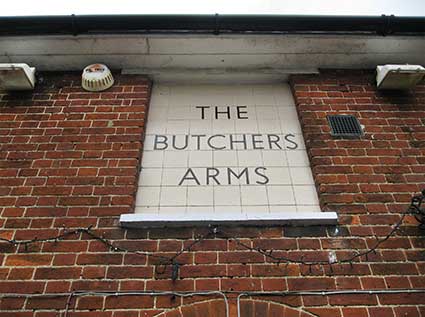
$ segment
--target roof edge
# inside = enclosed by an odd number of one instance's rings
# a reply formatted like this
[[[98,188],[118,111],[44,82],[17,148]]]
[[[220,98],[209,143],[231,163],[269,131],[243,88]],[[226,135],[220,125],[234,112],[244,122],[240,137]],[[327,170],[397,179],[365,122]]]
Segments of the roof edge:
[[[64,35],[138,33],[180,33],[189,34],[193,33],[214,34],[239,34],[243,33],[264,34],[284,34],[289,33],[318,34],[329,33],[383,35],[407,35],[418,36],[425,35],[425,17],[398,17],[393,15],[371,16],[336,16],[314,15],[224,15],[215,14],[211,15],[83,15],[49,16],[22,16],[0,17],[0,36]]]

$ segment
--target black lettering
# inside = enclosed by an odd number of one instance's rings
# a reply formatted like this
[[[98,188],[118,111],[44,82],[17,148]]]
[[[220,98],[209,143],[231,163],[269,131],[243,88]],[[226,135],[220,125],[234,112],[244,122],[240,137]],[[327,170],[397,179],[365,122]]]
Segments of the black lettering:
[[[202,137],[206,137],[206,135],[193,135],[191,136],[197,139],[197,145],[196,149],[199,150],[200,150],[200,140]]]
[[[243,140],[234,140],[234,135],[230,134],[230,149],[234,150],[234,144],[236,143],[240,143],[244,145],[244,148],[242,149],[246,150],[247,148],[246,136],[244,133],[242,136]]]
[[[184,135],[184,137],[185,141],[183,146],[179,147],[178,147],[176,143],[177,143],[176,141],[177,135],[173,135],[172,138],[172,147],[177,150],[183,150],[187,148],[188,146],[188,137],[189,137],[188,135]]]
[[[253,149],[263,149],[265,148],[261,145],[262,146],[257,146],[257,143],[260,144],[264,143],[263,142],[263,140],[258,140],[255,138],[263,136],[260,134],[253,134],[252,137],[252,141]]]
[[[209,137],[207,141],[208,146],[215,150],[222,150],[226,147],[225,146],[217,147],[211,144],[211,140],[217,137],[220,137],[225,138],[225,135],[217,134],[219,135],[214,135]]]
[[[248,168],[244,168],[239,174],[235,173],[231,168],[227,168],[227,170],[228,184],[231,185],[232,183],[232,175],[236,177],[236,179],[241,179],[244,174],[246,179],[246,184],[249,185],[249,179]]]
[[[200,183],[199,181],[194,173],[190,167],[186,172],[181,180],[178,185],[180,186],[184,183],[183,182],[187,180],[187,181],[191,180],[195,181],[197,185],[200,185]]]
[[[205,119],[205,109],[207,109],[211,107],[209,106],[196,106],[195,108],[201,109],[201,119]]]
[[[243,111],[241,110],[242,108],[246,109],[248,107],[244,106],[238,106],[236,107],[237,109],[237,118],[240,119],[248,119],[248,116],[244,117],[240,116],[244,114],[246,114],[247,116],[248,112],[247,111]]]
[[[280,142],[280,137],[278,135],[274,134],[269,134],[267,135],[268,139],[269,147],[271,149],[273,149],[273,146],[271,145],[275,144],[276,145],[278,149],[282,149],[282,148],[278,142]]]
[[[168,146],[167,141],[168,140],[167,136],[163,135],[155,135],[154,144],[154,150],[163,150],[167,149]],[[162,144],[165,146],[159,149],[158,144]],[[162,140],[159,139],[162,138]]]
[[[226,111],[218,111],[219,107],[216,106],[215,109],[215,119],[218,119],[218,115],[221,114],[225,114],[227,115],[227,119],[230,119],[231,118],[230,113],[230,108],[229,106],[225,107],[226,109]]]
[[[256,183],[260,185],[264,185],[268,184],[269,180],[269,179],[265,174],[261,173],[260,172],[261,169],[264,173],[267,169],[266,167],[256,167],[254,171],[257,175],[265,179],[262,181],[256,181]]]
[[[298,148],[298,144],[294,141],[289,139],[289,137],[291,137],[295,138],[295,135],[293,134],[286,134],[284,138],[285,138],[285,140],[293,145],[293,146],[289,147],[291,146],[286,146],[287,150],[288,149],[294,150]]]
[[[216,168],[207,168],[206,173],[206,184],[209,185],[210,185],[210,178],[211,178],[215,181],[217,185],[221,185],[219,181],[218,181],[216,177],[219,175],[219,170]],[[213,172],[215,173],[210,173]]]

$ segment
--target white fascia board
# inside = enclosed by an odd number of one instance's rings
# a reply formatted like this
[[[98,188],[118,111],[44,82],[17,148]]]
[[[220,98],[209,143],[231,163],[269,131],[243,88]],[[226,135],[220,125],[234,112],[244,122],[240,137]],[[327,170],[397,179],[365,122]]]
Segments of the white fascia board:
[[[120,223],[122,227],[129,228],[145,228],[168,227],[182,227],[203,226],[214,225],[237,226],[251,226],[255,225],[260,226],[295,225],[299,226],[320,225],[336,225],[338,218],[336,212],[310,212],[264,213],[260,212],[254,216],[245,214],[244,216],[228,213],[230,214],[213,215],[193,214],[171,215],[161,215],[152,213],[140,214],[123,214],[120,218]]]
[[[112,69],[148,69],[166,71],[173,69],[187,69],[191,70],[206,69],[225,70],[231,68],[261,71],[265,69],[289,69],[298,70],[325,68],[374,68],[378,65],[390,63],[425,65],[424,49],[425,45],[424,37],[393,36],[329,35],[226,35],[217,36],[185,35],[118,35],[40,36],[29,37],[17,36],[0,38],[0,63],[23,62],[36,66],[38,70],[62,71],[81,70],[94,60],[106,64]],[[278,74],[266,74],[270,77]]]

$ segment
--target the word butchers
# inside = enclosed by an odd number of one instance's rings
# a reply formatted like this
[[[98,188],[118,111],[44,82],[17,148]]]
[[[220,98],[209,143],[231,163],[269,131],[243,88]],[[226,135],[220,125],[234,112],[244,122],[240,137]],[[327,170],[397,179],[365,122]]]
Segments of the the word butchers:
[[[205,135],[197,134],[191,135],[187,134],[185,135],[155,135],[153,147],[154,150],[286,150],[284,149],[293,150],[298,149],[298,144],[296,143],[294,134],[223,134]]]

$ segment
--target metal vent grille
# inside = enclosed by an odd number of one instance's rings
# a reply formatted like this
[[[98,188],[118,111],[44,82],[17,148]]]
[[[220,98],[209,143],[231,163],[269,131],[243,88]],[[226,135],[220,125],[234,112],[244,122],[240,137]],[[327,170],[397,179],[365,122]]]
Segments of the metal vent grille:
[[[353,138],[362,137],[363,133],[361,126],[358,120],[355,116],[349,115],[331,115],[327,117],[328,121],[331,128],[331,135],[339,137],[348,137]]]

